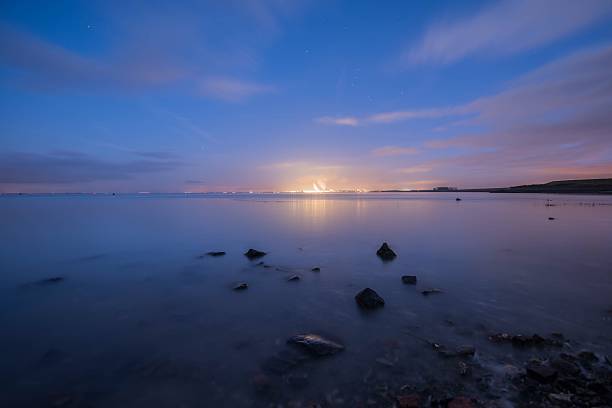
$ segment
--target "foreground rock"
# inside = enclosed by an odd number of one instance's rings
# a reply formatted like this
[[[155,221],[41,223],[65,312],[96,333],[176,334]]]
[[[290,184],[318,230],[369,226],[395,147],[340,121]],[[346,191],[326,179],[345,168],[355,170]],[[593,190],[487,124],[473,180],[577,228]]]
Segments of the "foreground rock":
[[[239,283],[233,287],[233,290],[239,291],[240,290],[244,290],[248,288],[248,284],[243,282],[241,283]]]
[[[297,345],[314,355],[319,356],[325,356],[334,354],[345,349],[344,345],[338,343],[316,334],[300,334],[291,337],[288,341],[288,343]]]
[[[373,289],[369,288],[365,288],[356,295],[355,298],[359,306],[363,308],[369,309],[373,309],[384,306],[385,302],[383,298],[378,295]]]
[[[489,336],[489,340],[495,343],[512,343],[513,346],[518,347],[547,346],[562,347],[563,345],[562,336],[559,334],[546,338],[536,334],[529,336],[524,336],[520,334],[516,335],[512,335],[507,333],[498,333]]]
[[[413,285],[417,283],[417,277],[415,276],[409,275],[405,275],[401,277],[402,282],[405,284],[411,284]]]
[[[315,267],[310,270],[313,272],[320,272],[321,268],[320,270],[320,267]]]
[[[250,260],[252,260],[260,258],[266,255],[268,253],[250,248],[244,255]]]
[[[377,251],[377,255],[384,261],[390,261],[394,259],[397,256],[394,251],[390,248],[386,242],[385,241]]]

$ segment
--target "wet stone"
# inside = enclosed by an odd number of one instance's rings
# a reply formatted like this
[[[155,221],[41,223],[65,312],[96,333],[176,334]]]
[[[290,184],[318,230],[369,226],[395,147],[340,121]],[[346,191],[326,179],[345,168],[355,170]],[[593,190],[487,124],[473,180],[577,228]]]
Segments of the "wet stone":
[[[548,220],[555,220],[555,217],[548,217]]]
[[[320,272],[321,268],[320,270],[320,267],[315,267],[310,270],[313,272]]]
[[[250,248],[244,255],[249,259],[252,260],[260,258],[266,255],[266,252],[261,251]]]
[[[597,362],[598,360],[597,356],[591,351],[587,350],[583,350],[578,353],[578,357],[581,361],[589,363]]]
[[[315,334],[300,334],[291,337],[288,341],[289,344],[293,344],[299,346],[310,353],[317,356],[325,356],[334,354],[345,349],[344,345],[328,339],[322,336]]]
[[[462,201],[462,199],[458,197],[457,196],[456,201]]]
[[[247,289],[248,288],[248,284],[243,282],[241,283],[239,283],[234,286],[233,289],[234,290],[238,291]]]
[[[383,307],[385,303],[384,299],[377,294],[372,288],[366,288],[361,291],[355,296],[356,301],[360,307],[368,309],[373,309]]]
[[[527,375],[532,378],[540,382],[545,383],[549,383],[555,380],[557,376],[557,371],[553,368],[546,365],[538,361],[533,361],[528,363],[526,367]]]
[[[417,283],[417,277],[412,275],[405,275],[401,277],[402,282],[405,284],[411,284],[413,285]]]
[[[293,275],[289,277],[286,279],[289,281],[299,281],[301,279],[299,275]]]
[[[43,285],[43,286],[47,285],[51,285],[63,282],[66,279],[63,277],[58,277],[53,277],[44,279],[37,282],[35,282],[39,285]]]
[[[226,255],[226,252],[222,251],[210,251],[205,254],[212,257],[218,257]]]
[[[430,288],[432,289],[427,289],[422,291],[421,293],[426,296],[433,294],[438,294],[443,292],[439,289],[435,288]]]
[[[394,259],[397,256],[394,251],[390,248],[386,242],[385,241],[377,251],[376,254],[384,261],[390,261]]]

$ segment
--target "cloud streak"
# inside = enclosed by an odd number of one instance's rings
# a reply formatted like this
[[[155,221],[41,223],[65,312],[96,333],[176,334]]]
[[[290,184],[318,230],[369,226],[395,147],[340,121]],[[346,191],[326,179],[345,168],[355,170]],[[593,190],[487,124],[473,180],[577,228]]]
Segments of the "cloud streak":
[[[412,154],[416,154],[419,150],[413,147],[389,146],[385,146],[373,150],[372,153],[373,155],[381,157],[390,156],[394,156]]]
[[[584,29],[601,20],[612,12],[612,2],[605,0],[502,0],[483,9],[475,15],[451,22],[440,22],[430,27],[420,42],[405,53],[401,59],[407,64],[433,63],[438,64],[447,64],[475,55],[495,56],[515,54],[547,45]]]

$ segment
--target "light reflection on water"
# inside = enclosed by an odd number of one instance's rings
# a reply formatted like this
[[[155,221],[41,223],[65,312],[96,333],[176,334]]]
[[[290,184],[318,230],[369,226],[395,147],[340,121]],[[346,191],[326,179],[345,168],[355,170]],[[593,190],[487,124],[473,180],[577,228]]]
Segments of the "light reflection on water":
[[[533,333],[562,332],[569,338],[604,354],[612,351],[612,323],[605,312],[612,307],[612,197],[464,194],[458,203],[453,193],[412,194],[312,195],[224,195],[0,197],[0,294],[0,326],[6,334],[1,337],[0,393],[12,406],[47,405],[51,395],[66,393],[84,406],[207,406],[251,406],[293,399],[320,400],[334,390],[350,395],[365,391],[364,377],[389,384],[457,380],[422,339],[451,344],[476,344],[482,364],[514,363],[530,356],[487,343],[486,334],[499,331]],[[292,373],[308,375],[308,384],[298,387],[288,385],[286,376],[271,376],[274,391],[261,395],[251,385],[267,359],[286,349],[285,340],[293,334],[312,330],[342,341],[348,347],[339,356],[298,366]],[[356,308],[353,295],[368,285],[385,297],[385,309],[365,314]],[[273,268],[256,267],[241,254],[250,247],[270,252],[263,260]],[[391,263],[382,263],[374,253],[384,240],[400,255]],[[22,284],[54,276],[65,276],[65,282],[44,286]],[[417,288],[401,284],[401,274],[418,275]],[[226,257],[196,259],[209,250],[226,250]],[[239,280],[249,282],[249,289],[236,294],[230,287]],[[425,298],[418,291],[432,286],[445,293]],[[392,370],[374,362],[382,357],[395,363]],[[290,274],[300,274],[301,282],[286,282]],[[322,267],[320,274],[309,271],[314,266]]]

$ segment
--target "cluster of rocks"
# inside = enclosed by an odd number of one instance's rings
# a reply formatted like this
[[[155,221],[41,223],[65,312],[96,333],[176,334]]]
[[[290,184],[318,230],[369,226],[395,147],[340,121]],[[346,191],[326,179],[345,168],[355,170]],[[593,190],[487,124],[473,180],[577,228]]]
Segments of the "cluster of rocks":
[[[564,343],[563,335],[559,333],[554,333],[549,337],[544,337],[537,334],[534,334],[530,336],[526,336],[519,334],[514,335],[506,333],[497,333],[489,336],[489,340],[495,343],[510,343],[516,347],[550,346],[558,347],[562,347]]]

